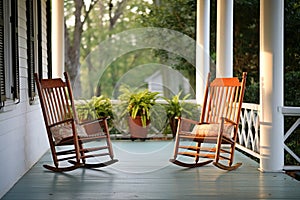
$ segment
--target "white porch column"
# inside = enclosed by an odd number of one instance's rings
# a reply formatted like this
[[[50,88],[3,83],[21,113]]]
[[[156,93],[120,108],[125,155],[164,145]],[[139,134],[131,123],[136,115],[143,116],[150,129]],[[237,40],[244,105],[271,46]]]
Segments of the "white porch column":
[[[216,63],[216,76],[219,77],[232,77],[233,75],[233,0],[217,0],[217,36],[216,40],[217,44]]]
[[[260,135],[261,139],[260,144],[260,150],[261,156],[260,165],[260,169],[267,172],[280,171],[283,169],[284,163],[284,158],[283,135],[284,131],[283,116],[279,110],[283,105],[283,79],[284,75],[283,64],[283,54],[284,6],[284,1],[280,0],[261,0],[260,3],[260,76],[260,103],[261,109]]]
[[[205,88],[207,75],[210,70],[210,0],[197,0],[197,29],[196,34],[197,32],[196,38],[197,42],[195,43],[197,44],[196,49],[196,97],[197,103],[202,103],[204,95]]]
[[[52,54],[53,78],[57,77],[61,77],[63,76],[64,66],[64,1],[60,0],[52,0],[52,51],[53,49]]]

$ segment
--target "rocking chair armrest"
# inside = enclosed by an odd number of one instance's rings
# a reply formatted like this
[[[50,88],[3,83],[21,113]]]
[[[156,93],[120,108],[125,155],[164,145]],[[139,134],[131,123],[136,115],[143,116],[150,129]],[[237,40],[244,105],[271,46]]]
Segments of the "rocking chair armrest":
[[[225,121],[224,122],[230,123],[234,125],[237,125],[237,123],[227,118],[223,117],[220,119]]]
[[[198,125],[201,124],[197,121],[190,119],[180,117],[176,117],[176,119],[177,119],[190,124],[194,124]]]
[[[110,116],[106,116],[108,117],[103,117],[93,120],[86,121],[81,123],[79,123],[79,125],[83,125],[83,126],[91,124],[98,123],[102,121],[107,121],[105,120],[110,119]]]
[[[49,125],[49,128],[55,127],[55,126],[69,122],[71,122],[75,120],[72,118],[68,118],[70,119],[67,119],[57,122],[53,124]]]

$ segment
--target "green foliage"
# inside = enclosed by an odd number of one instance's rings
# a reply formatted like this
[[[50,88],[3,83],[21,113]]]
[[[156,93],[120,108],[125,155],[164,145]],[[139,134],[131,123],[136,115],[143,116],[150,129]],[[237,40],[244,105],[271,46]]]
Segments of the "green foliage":
[[[244,101],[254,103],[259,103],[259,0],[254,0],[250,1],[248,0],[238,0],[234,2],[234,48],[233,46],[234,54],[234,75],[239,77],[245,70],[247,73],[247,80]]]
[[[140,21],[144,26],[155,27],[160,27],[178,31],[191,37],[195,39],[196,37],[196,31],[195,27],[196,23],[196,0],[177,0],[175,1],[162,1],[159,5],[154,3],[150,8],[151,11],[149,13],[145,13],[141,16]]]
[[[76,110],[80,121],[93,120],[104,117],[110,117],[110,119],[108,121],[108,122],[111,127],[113,118],[112,105],[110,99],[103,96],[99,96],[99,97],[94,96],[91,100],[87,101],[84,103],[76,105]]]
[[[142,117],[141,118],[142,124],[145,128],[146,124],[146,120],[150,120],[150,109],[156,104],[155,100],[157,99],[158,92],[151,92],[147,89],[145,89],[141,91],[132,91],[128,86],[122,85],[119,90],[123,93],[119,96],[119,100],[121,100],[121,106],[122,106],[124,111],[123,111],[121,115],[124,116],[128,112],[130,116],[134,119],[138,116]]]
[[[289,71],[291,72],[286,72],[285,76],[285,80],[284,90],[285,88],[284,104],[287,106],[292,106],[299,107],[300,105],[300,92],[299,88],[300,82],[300,71]]]
[[[243,102],[254,103],[259,104],[259,82],[256,82],[253,77],[247,77],[246,86],[246,88],[244,96]]]
[[[144,83],[144,79],[149,76],[153,74],[157,69],[157,67],[153,66],[142,67],[146,64],[153,63],[159,63],[159,59],[154,55],[153,49],[139,49],[141,50],[136,50],[123,55],[118,58],[108,66],[104,73],[99,81],[101,88],[101,94],[108,95],[112,95],[112,91],[117,88],[116,84],[121,80],[121,82],[132,87],[137,87]],[[117,98],[116,94],[110,98],[115,99]]]
[[[146,27],[157,27],[164,28],[177,31],[186,35],[196,40],[196,5],[197,1],[193,0],[178,0],[174,1],[159,1],[160,3],[155,2],[149,6],[150,12],[143,13],[138,19],[141,24]],[[172,54],[169,52],[162,50],[155,50],[155,54],[159,59],[161,63],[168,65],[184,74],[184,76],[188,78],[193,89],[195,90],[196,83],[195,78],[196,71],[195,70],[195,63],[190,63],[181,57],[177,55]],[[191,48],[196,48],[192,46]]]
[[[300,39],[300,33],[299,35],[300,29],[300,1],[298,0],[285,0],[285,8],[284,29],[284,36],[285,34],[284,41],[285,49],[284,53],[285,71],[288,72],[295,72],[300,70],[299,66],[300,62],[300,45],[299,47]]]
[[[192,113],[188,110],[185,109],[185,104],[188,104],[184,101],[187,100],[189,98],[190,94],[185,95],[181,100],[181,95],[182,91],[181,91],[176,95],[175,95],[171,98],[170,99],[165,97],[164,96],[164,100],[166,100],[167,104],[164,105],[167,115],[168,118],[181,117],[182,113],[184,112],[189,115],[192,115]]]
[[[300,4],[299,0],[285,0],[284,35],[285,35],[284,40],[285,49],[284,50],[284,67],[285,71],[284,80],[284,106],[291,106],[300,107],[300,91],[299,87],[300,83],[300,46],[299,47],[300,39],[300,34],[299,36],[300,28]],[[287,139],[285,143],[296,155],[300,156],[300,132],[298,127],[293,134]],[[298,118],[299,117],[284,117],[285,131],[286,133],[290,127],[291,127]],[[285,165],[300,165],[290,154],[286,152],[285,155]]]

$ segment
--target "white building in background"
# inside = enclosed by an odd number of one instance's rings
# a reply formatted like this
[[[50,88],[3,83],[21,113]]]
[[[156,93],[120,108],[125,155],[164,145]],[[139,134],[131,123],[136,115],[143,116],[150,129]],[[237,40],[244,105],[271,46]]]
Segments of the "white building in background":
[[[190,84],[188,79],[183,76],[182,74],[177,71],[170,68],[163,68],[155,72],[150,76],[145,79],[145,81],[148,85],[149,92],[150,91],[155,92],[159,92],[160,94],[158,95],[162,96],[166,96],[167,97],[171,95],[172,96],[178,94],[181,90],[183,95],[191,93],[192,91]]]

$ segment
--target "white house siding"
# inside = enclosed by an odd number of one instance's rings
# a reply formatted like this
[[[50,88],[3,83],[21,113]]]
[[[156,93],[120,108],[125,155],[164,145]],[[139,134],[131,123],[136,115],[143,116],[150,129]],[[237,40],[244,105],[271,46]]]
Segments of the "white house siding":
[[[19,32],[19,55],[20,77],[20,103],[9,107],[8,111],[0,114],[0,157],[1,161],[0,170],[0,198],[30,169],[49,148],[40,107],[38,103],[30,106],[28,97],[27,70],[27,52],[26,48],[27,44],[26,41],[27,37],[26,30],[26,0],[18,0],[19,6],[18,10],[19,16],[18,20],[19,26],[18,30]],[[46,0],[44,0],[42,4],[43,26],[43,63],[44,73],[47,69],[46,44]]]

